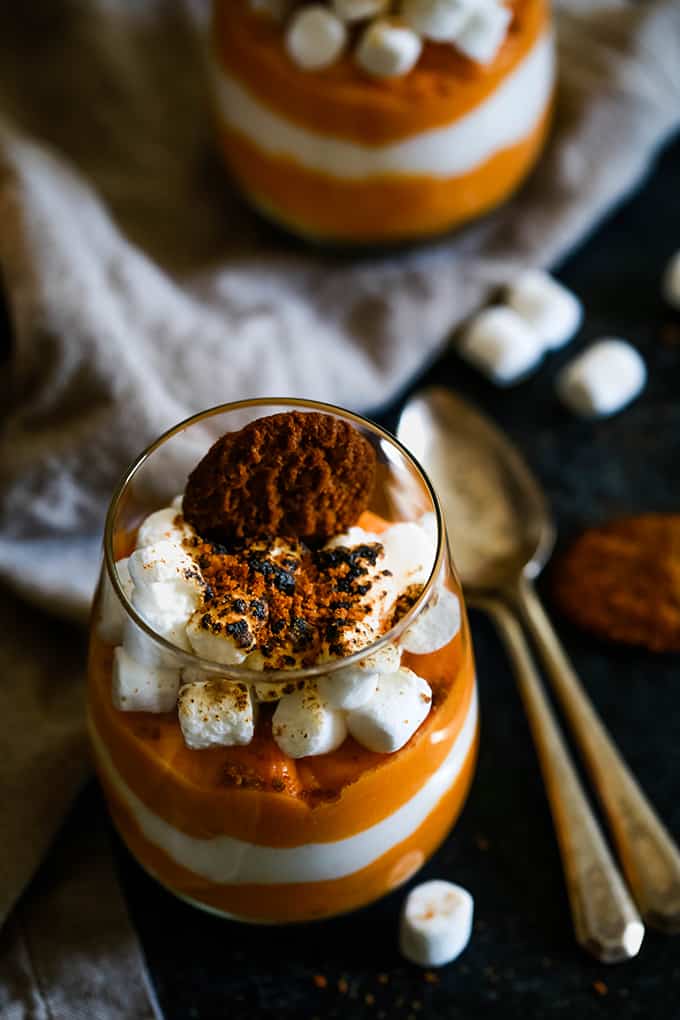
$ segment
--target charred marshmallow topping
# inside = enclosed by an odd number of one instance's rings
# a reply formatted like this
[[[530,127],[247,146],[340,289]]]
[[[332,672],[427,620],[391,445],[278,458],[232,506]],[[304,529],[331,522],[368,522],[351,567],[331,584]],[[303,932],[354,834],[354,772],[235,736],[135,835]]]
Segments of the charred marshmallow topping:
[[[402,649],[424,655],[450,643],[461,625],[457,596],[441,585],[414,623],[394,642],[369,652],[364,659],[321,675],[318,680],[267,682],[266,670],[307,667],[344,658],[374,643],[410,608],[431,574],[436,552],[436,527],[431,513],[416,523],[395,523],[379,536],[353,526],[313,551],[297,539],[245,540],[225,546],[202,539],[184,518],[177,502],[148,516],[139,529],[135,551],[115,565],[124,594],[151,629],[176,646],[211,661],[263,671],[263,682],[251,686],[190,667],[180,671],[171,653],[162,653],[131,621],[123,625],[122,612],[108,584],[101,597],[100,635],[117,646],[114,655],[112,698],[121,711],[177,712],[186,745],[197,749],[250,743],[254,733],[259,702],[276,702],[272,723],[273,740],[292,758],[328,753],[341,745],[348,733],[370,750],[388,754],[404,746],[429,713],[433,696],[427,682],[401,664]]]

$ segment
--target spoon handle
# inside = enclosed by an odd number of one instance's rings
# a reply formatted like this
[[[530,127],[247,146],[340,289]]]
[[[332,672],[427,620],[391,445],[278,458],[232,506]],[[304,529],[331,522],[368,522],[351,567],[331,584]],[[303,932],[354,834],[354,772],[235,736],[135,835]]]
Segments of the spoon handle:
[[[514,594],[522,617],[533,638],[583,756],[610,824],[627,879],[639,908],[648,923],[669,933],[680,932],[680,852],[619,753],[583,688],[530,581],[522,577]]]
[[[590,807],[537,672],[520,623],[507,606],[495,599],[475,599],[471,604],[487,611],[492,617],[511,657],[538,756],[555,827],[564,869],[576,938],[586,950],[603,962],[618,962],[637,955],[644,933],[644,927]]]

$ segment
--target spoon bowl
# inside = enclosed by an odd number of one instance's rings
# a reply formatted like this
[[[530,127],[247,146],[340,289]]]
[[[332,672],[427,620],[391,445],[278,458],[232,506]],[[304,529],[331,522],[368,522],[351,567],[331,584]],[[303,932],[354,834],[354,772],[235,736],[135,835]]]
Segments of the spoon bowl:
[[[500,430],[483,415],[454,393],[439,387],[433,387],[421,392],[408,402],[400,416],[397,436],[425,467],[443,505],[452,551],[463,585],[471,595],[505,588],[520,573],[531,579],[538,575],[550,556],[555,542],[555,530],[543,492],[521,456]]]

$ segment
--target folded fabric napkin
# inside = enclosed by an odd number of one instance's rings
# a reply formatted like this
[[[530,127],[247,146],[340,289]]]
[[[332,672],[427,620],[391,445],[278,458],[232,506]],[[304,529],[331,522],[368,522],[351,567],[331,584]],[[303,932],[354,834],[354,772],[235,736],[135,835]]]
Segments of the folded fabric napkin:
[[[102,522],[110,492],[123,467],[159,432],[199,408],[237,398],[266,394],[312,396],[365,410],[385,402],[444,345],[456,326],[517,263],[549,265],[558,259],[640,180],[657,148],[680,123],[680,6],[677,1],[565,0],[558,5],[560,88],[555,134],[539,169],[515,199],[485,221],[426,248],[378,258],[348,259],[305,249],[270,230],[247,211],[229,187],[212,145],[205,2],[173,0],[49,0],[0,6],[0,263],[12,324],[12,348],[1,381],[0,461],[0,618],[2,622],[0,880],[0,924],[37,868],[87,772],[82,703],[82,635],[71,623],[56,624],[34,607],[83,622],[95,580]],[[50,894],[23,901],[5,932],[0,997],[4,1016],[152,1017],[142,961],[102,845],[82,814],[68,824],[87,835],[60,853]],[[77,921],[66,931],[62,915],[67,901]],[[64,862],[83,870],[79,885]]]

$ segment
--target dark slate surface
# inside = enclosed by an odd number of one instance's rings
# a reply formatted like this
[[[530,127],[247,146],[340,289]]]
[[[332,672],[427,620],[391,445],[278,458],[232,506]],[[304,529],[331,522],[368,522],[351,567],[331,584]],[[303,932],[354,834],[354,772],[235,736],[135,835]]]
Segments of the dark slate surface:
[[[476,899],[476,921],[473,942],[460,960],[439,972],[437,984],[426,983],[420,970],[402,961],[396,949],[397,918],[404,890],[349,918],[290,929],[246,928],[209,917],[180,904],[145,876],[118,843],[120,872],[167,1020],[276,1017],[282,1020],[322,1018],[522,1018],[566,1017],[581,1020],[608,1015],[662,1019],[680,1017],[680,941],[649,932],[638,960],[610,968],[592,961],[575,946],[554,838],[534,755],[506,659],[487,620],[473,614],[472,623],[480,682],[482,721],[481,757],[473,789],[459,825],[418,879],[447,876],[469,887]],[[560,275],[586,302],[587,319],[580,338],[566,352],[552,356],[538,375],[514,390],[499,391],[447,354],[420,381],[451,382],[500,421],[520,446],[549,492],[563,540],[587,523],[628,511],[680,509],[680,325],[662,305],[658,281],[667,257],[680,245],[680,140],[668,149],[642,191],[621,209],[563,266]],[[556,619],[575,663],[625,755],[676,836],[680,839],[680,710],[680,660],[606,646]],[[645,354],[651,375],[645,396],[617,418],[595,425],[576,422],[555,401],[551,381],[559,366],[587,341],[601,334],[628,336]],[[393,427],[398,412],[396,405],[382,420]],[[329,986],[317,989],[313,977],[325,975]],[[348,991],[338,991],[339,978],[347,980]]]
[[[290,929],[250,928],[220,921],[183,906],[145,877],[122,850],[121,874],[168,1020],[221,1017],[334,1018],[517,1018],[570,1017],[668,1018],[680,1016],[680,941],[649,932],[638,960],[609,968],[588,958],[574,943],[554,838],[534,755],[506,659],[488,622],[474,613],[472,621],[481,691],[482,741],[478,774],[459,825],[418,879],[446,876],[467,886],[476,898],[476,925],[471,946],[459,961],[440,971],[438,984],[427,984],[421,971],[400,959],[395,942],[402,890],[350,918]],[[549,492],[563,540],[585,524],[627,511],[680,509],[680,328],[660,301],[659,278],[667,258],[680,244],[680,141],[668,148],[641,192],[627,203],[563,266],[559,276],[585,300],[588,315],[581,336],[566,352],[552,356],[539,374],[516,389],[501,393],[448,353],[418,382],[448,380],[498,419],[518,443]],[[627,758],[675,835],[680,838],[680,660],[606,646],[580,633],[558,618],[558,626],[576,665]],[[626,336],[645,353],[651,380],[643,398],[615,419],[594,425],[575,421],[553,398],[552,379],[561,364],[592,338],[605,334]],[[317,973],[329,980],[325,990],[313,984]],[[398,406],[382,418],[393,427]],[[348,981],[348,992],[337,990],[340,977]]]

